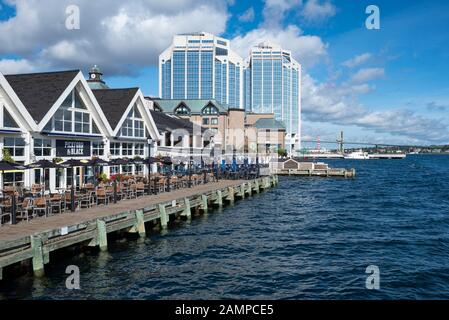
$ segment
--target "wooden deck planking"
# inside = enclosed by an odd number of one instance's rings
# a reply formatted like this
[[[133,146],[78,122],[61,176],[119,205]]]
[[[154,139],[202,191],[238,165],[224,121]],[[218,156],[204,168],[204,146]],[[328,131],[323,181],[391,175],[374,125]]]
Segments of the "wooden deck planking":
[[[52,215],[47,218],[41,218],[35,219],[29,222],[24,221],[16,225],[4,225],[0,227],[0,242],[6,241],[10,241],[35,234],[72,225],[80,224],[98,218],[103,218],[124,212],[136,210],[161,203],[170,202],[173,200],[194,196],[198,194],[210,192],[233,186],[239,186],[246,181],[236,180],[220,180],[222,181],[195,186],[191,188],[185,188],[162,193],[157,195],[145,196],[135,199],[131,199],[120,201],[115,204],[111,203],[107,206],[100,205],[74,212],[68,212],[61,214]]]

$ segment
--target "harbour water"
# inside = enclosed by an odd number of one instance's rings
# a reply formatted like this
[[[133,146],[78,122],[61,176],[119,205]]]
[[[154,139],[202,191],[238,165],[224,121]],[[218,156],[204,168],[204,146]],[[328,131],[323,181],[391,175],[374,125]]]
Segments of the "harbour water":
[[[238,202],[233,206],[170,228],[166,234],[153,233],[144,240],[110,242],[107,253],[83,253],[53,261],[46,268],[46,277],[38,279],[28,276],[3,281],[0,285],[0,298],[57,299],[449,299],[449,156],[408,156],[405,160],[374,160],[364,161],[332,160],[326,161],[333,167],[354,167],[357,171],[356,179],[281,177],[278,187]],[[68,265],[75,265],[80,267],[80,290],[68,290],[65,285],[66,277],[65,270]],[[366,267],[370,265],[377,265],[380,271],[380,290],[366,290]]]

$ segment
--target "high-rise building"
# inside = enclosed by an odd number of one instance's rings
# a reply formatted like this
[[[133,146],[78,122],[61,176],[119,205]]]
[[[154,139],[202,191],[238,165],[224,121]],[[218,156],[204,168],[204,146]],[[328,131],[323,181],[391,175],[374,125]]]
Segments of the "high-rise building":
[[[301,87],[300,83],[301,75],[301,65],[292,58],[291,52],[269,42],[264,42],[254,47],[250,50],[250,57],[246,60],[243,73],[244,80],[244,91],[243,98],[246,111],[256,113],[274,113],[276,119],[283,121],[287,129],[287,133],[286,144],[290,152],[298,151],[300,147],[301,119]]]
[[[214,99],[224,105],[233,108],[243,108],[243,100],[242,93],[243,81],[242,77],[243,71],[243,59],[230,49],[230,44],[228,40],[203,32],[176,35],[170,47],[165,50],[159,57],[159,96],[164,99]]]

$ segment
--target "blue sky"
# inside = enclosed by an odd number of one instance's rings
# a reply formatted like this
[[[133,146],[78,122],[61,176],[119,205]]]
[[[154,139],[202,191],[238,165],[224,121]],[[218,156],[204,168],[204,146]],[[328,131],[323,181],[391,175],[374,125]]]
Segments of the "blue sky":
[[[303,67],[303,136],[309,139],[334,139],[341,129],[350,140],[389,143],[420,144],[449,143],[449,62],[449,2],[441,0],[420,1],[310,0],[262,0],[258,1],[216,0],[168,0],[161,3],[155,1],[131,0],[125,3],[118,0],[77,1],[53,0],[2,0],[0,4],[0,73],[14,73],[77,68],[86,72],[92,64],[97,64],[104,70],[107,82],[112,87],[140,86],[146,95],[158,95],[157,55],[167,47],[173,34],[191,31],[208,31],[230,39],[231,46],[244,57],[251,46],[265,39],[275,42],[290,50]],[[65,9],[71,3],[80,7],[81,30],[67,30],[64,26],[66,17]],[[365,29],[366,6],[376,4],[380,10],[381,30]]]

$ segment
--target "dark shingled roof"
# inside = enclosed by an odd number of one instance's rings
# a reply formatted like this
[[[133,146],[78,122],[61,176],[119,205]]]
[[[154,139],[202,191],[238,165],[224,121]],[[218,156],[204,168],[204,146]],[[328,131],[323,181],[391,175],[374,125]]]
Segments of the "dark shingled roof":
[[[123,89],[102,89],[92,90],[101,108],[113,130],[117,127],[118,124],[124,113],[139,89],[140,88],[127,88]]]
[[[162,133],[167,131],[170,132],[176,129],[185,129],[192,135],[194,126],[199,126],[187,120],[171,116],[159,111],[150,110],[153,119],[159,132]],[[200,130],[205,131],[203,128]]]
[[[9,75],[4,76],[13,89],[30,114],[37,123],[41,121],[71,82],[80,71],[78,70],[72,70],[66,71],[40,73]]]

